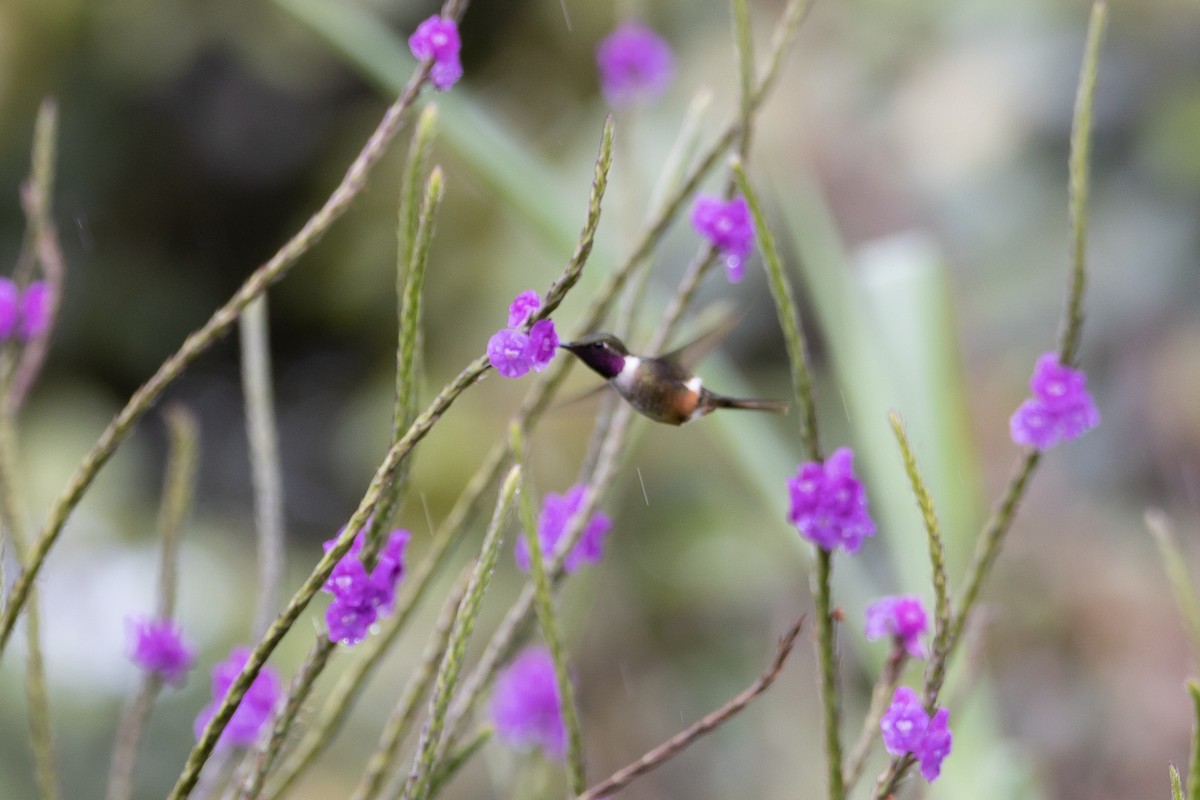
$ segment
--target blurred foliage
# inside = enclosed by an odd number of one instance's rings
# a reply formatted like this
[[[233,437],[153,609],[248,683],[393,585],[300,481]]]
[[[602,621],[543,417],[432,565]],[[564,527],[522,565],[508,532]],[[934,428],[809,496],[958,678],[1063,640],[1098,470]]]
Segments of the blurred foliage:
[[[1037,354],[1051,348],[1066,279],[1066,156],[1072,97],[1086,20],[1084,1],[866,3],[817,3],[763,117],[750,160],[797,281],[816,357],[823,441],[860,450],[882,530],[857,560],[840,562],[839,600],[847,610],[843,652],[851,720],[880,653],[860,646],[861,608],[879,592],[926,591],[923,538],[883,413],[902,414],[939,508],[953,563],[960,563],[1015,454],[1006,430]],[[957,744],[936,794],[1109,799],[1168,794],[1167,761],[1185,761],[1192,718],[1182,687],[1190,656],[1141,515],[1146,504],[1162,505],[1176,521],[1181,552],[1195,565],[1200,514],[1200,272],[1200,9],[1176,0],[1115,1],[1101,65],[1094,156],[1090,281],[1082,357],[1105,420],[1098,432],[1047,457],[988,587],[984,622],[951,695]],[[340,50],[280,4],[167,0],[9,0],[0,6],[0,255],[12,264],[24,229],[18,201],[36,105],[47,94],[59,99],[62,138],[57,211],[69,267],[63,323],[23,427],[26,484],[36,521],[119,403],[325,198],[385,105],[383,86],[406,75],[402,39],[434,5],[329,1],[327,17],[358,36]],[[808,608],[806,553],[784,522],[783,480],[800,457],[793,420],[717,415],[679,431],[643,423],[611,505],[617,522],[608,557],[565,589],[566,640],[577,666],[590,769],[596,775],[625,763],[739,690],[760,671],[786,621]],[[607,4],[473,2],[463,24],[466,80],[440,101],[447,112],[437,153],[449,180],[428,274],[424,362],[430,391],[479,353],[517,290],[544,287],[561,270],[581,221],[604,107],[594,84],[592,49],[619,13]],[[394,272],[399,149],[351,212],[270,297],[293,586],[353,507],[386,444],[394,359]],[[67,796],[87,796],[105,767],[118,705],[135,678],[122,653],[122,617],[150,609],[154,580],[153,518],[165,449],[162,421],[152,416],[101,476],[48,563],[42,586],[52,698]],[[205,653],[186,689],[166,696],[152,721],[138,774],[145,796],[162,795],[191,743],[191,719],[207,698],[207,668],[249,633],[253,588],[249,479],[233,342],[204,357],[168,394],[197,411],[202,433],[199,507],[185,534],[179,614]],[[618,158],[595,261],[555,319],[569,333],[592,287],[637,230],[653,180],[694,92],[712,88],[711,125],[733,113],[737,91],[726,6],[664,0],[639,7],[678,51],[677,81],[660,106],[618,116]],[[811,654],[799,653],[764,703],[625,793],[625,798],[820,797],[818,728]],[[416,454],[412,495],[401,515],[419,553],[526,388],[491,377],[461,399]],[[769,396],[787,393],[786,360],[762,277],[753,267],[742,285],[708,284],[701,302],[729,299],[748,314],[723,351],[700,369],[713,387]],[[435,612],[427,607],[336,747],[297,796],[320,798],[346,793]],[[581,463],[594,403],[557,409],[530,442],[532,467],[542,490],[564,490]],[[31,788],[17,657],[0,665],[0,797],[28,797]],[[537,786],[539,768],[490,744],[446,796],[495,797],[495,786]],[[656,256],[650,291],[664,297],[696,245],[681,224]],[[288,670],[310,646],[307,623],[291,634],[273,661]],[[781,4],[754,2],[755,36],[765,42]],[[505,556],[492,601],[513,597],[520,583]],[[487,603],[480,625],[494,624],[501,606]]]

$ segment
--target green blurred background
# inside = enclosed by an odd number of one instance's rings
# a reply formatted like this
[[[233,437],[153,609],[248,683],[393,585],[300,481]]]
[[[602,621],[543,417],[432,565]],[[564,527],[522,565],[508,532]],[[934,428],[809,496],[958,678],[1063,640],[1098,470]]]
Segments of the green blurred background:
[[[826,445],[853,444],[882,530],[853,562],[839,558],[838,600],[848,615],[840,642],[850,739],[884,648],[861,641],[862,607],[879,593],[929,592],[923,534],[883,415],[903,414],[947,529],[954,582],[1017,454],[1006,433],[1038,353],[1052,348],[1067,270],[1066,160],[1071,111],[1087,16],[1086,3],[1039,0],[816,3],[760,120],[751,161],[807,315]],[[1097,94],[1088,315],[1081,357],[1105,420],[1098,431],[1046,457],[984,597],[977,631],[949,692],[956,746],[931,797],[1109,799],[1168,795],[1167,762],[1184,763],[1192,718],[1182,683],[1195,667],[1141,513],[1151,504],[1168,510],[1194,563],[1200,506],[1200,236],[1200,9],[1182,0],[1114,1]],[[63,316],[48,366],[23,418],[23,479],[36,523],[124,399],[326,198],[410,68],[402,41],[434,4],[336,0],[195,3],[182,0],[4,0],[0,5],[0,259],[14,261],[24,226],[18,201],[37,103],[57,97],[62,128],[56,212],[69,267]],[[617,520],[606,560],[569,583],[560,601],[579,684],[590,771],[597,779],[636,757],[751,682],[790,619],[810,609],[807,553],[785,522],[783,481],[801,457],[795,421],[723,414],[677,431],[642,421],[606,508]],[[439,158],[448,182],[427,279],[424,400],[482,350],[518,290],[546,287],[566,262],[582,216],[605,107],[595,85],[593,47],[634,4],[474,1],[462,25],[466,79],[444,98]],[[351,212],[269,297],[293,589],[353,509],[387,444],[394,338],[395,209],[402,148],[395,148]],[[123,654],[123,617],[151,610],[157,558],[153,524],[164,457],[164,423],[152,412],[74,514],[40,581],[55,730],[67,797],[97,797],[120,704],[137,677]],[[254,592],[252,510],[235,341],[206,354],[167,394],[198,413],[203,435],[197,507],[185,532],[179,617],[203,654],[186,688],[161,698],[139,762],[140,797],[163,796],[191,746],[191,720],[208,699],[207,669],[248,636]],[[638,6],[677,51],[676,81],[659,104],[617,117],[617,158],[594,261],[555,319],[568,336],[603,275],[626,251],[644,218],[646,197],[694,94],[713,91],[706,126],[716,131],[737,106],[729,11],[722,3],[674,0]],[[767,699],[622,795],[629,798],[816,798],[824,796],[813,659],[808,637]],[[462,397],[417,452],[411,495],[401,516],[418,555],[531,383],[490,377]],[[736,333],[700,371],[715,388],[777,397],[787,393],[786,357],[757,259],[741,285],[706,284],[700,305],[723,301],[748,312]],[[343,797],[354,784],[437,607],[429,602],[337,744],[294,796]],[[560,796],[558,773],[491,743],[445,794],[457,798]],[[533,436],[533,471],[543,492],[567,489],[582,460],[594,403],[555,410]],[[32,797],[18,646],[0,664],[0,798]],[[655,256],[649,291],[664,298],[697,246],[686,224],[676,224]],[[317,603],[271,661],[289,674],[308,648],[325,603]],[[508,556],[498,572],[480,633],[488,632],[521,584]],[[752,1],[756,40],[766,43],[783,5]],[[455,561],[465,563],[482,533],[479,521]],[[355,654],[341,653],[317,691]],[[655,299],[639,332],[657,318]]]

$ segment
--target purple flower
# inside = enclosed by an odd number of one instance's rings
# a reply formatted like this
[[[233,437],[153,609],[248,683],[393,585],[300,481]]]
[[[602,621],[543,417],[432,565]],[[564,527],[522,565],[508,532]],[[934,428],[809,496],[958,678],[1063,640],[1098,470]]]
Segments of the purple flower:
[[[326,620],[329,638],[333,641],[349,647],[364,640],[378,617],[378,605],[370,600],[353,601],[337,598],[329,605],[326,612]]]
[[[135,618],[127,618],[126,623],[128,657],[142,670],[156,675],[166,683],[177,687],[182,685],[195,659],[195,649],[183,638],[181,630],[169,620],[158,620]]]
[[[24,291],[21,302],[21,324],[20,335],[25,341],[29,341],[42,333],[49,323],[49,287],[42,281],[35,281],[28,285]]]
[[[744,262],[753,250],[755,232],[747,201],[740,196],[725,201],[714,195],[698,195],[694,204],[691,219],[694,229],[724,255],[727,277],[730,283],[738,283],[744,275]]]
[[[552,320],[544,319],[534,324],[530,329],[527,353],[533,370],[539,372],[547,367],[557,351],[559,340]]]
[[[853,452],[848,448],[839,448],[823,462],[807,462],[800,465],[796,475],[787,481],[790,498],[789,521],[796,526],[802,536],[823,549],[830,550],[840,546],[850,553],[857,552],[864,538],[875,534],[875,525],[870,516],[865,491],[853,472]]]
[[[517,295],[510,306],[508,322],[508,328],[520,328],[533,313],[537,311],[541,304],[540,298],[535,290],[527,290]]]
[[[360,531],[347,553],[335,567],[322,589],[335,598],[326,611],[326,621],[330,639],[347,646],[356,644],[364,639],[380,614],[390,613],[394,607],[395,587],[404,575],[404,553],[411,536],[407,530],[393,530],[378,553],[377,562],[369,575],[360,557],[366,534]],[[333,547],[334,541],[330,540],[323,544],[326,553]]]
[[[281,684],[277,673],[272,667],[264,665],[239,704],[218,740],[218,747],[248,746],[254,743],[260,731],[270,718],[274,707],[281,693]],[[212,702],[201,711],[194,723],[194,735],[199,739],[204,729],[219,707],[233,682],[244,667],[251,651],[245,647],[236,647],[228,658],[214,667],[212,673]]]
[[[561,703],[558,693],[553,660],[548,650],[541,646],[524,650],[496,680],[491,706],[491,717],[498,735],[513,748],[540,747],[547,755],[561,760],[565,753],[566,735],[561,716]]]
[[[413,56],[419,60],[433,59],[434,63],[430,75],[432,81],[438,89],[445,90],[454,85],[463,74],[460,58],[461,42],[456,24],[453,20],[434,15],[421,23],[409,38],[408,43]]]
[[[919,762],[922,775],[929,782],[939,777],[942,760],[951,752],[952,736],[948,726],[948,710],[944,708],[938,709],[932,719],[925,711],[915,691],[908,687],[901,686],[897,688],[891,705],[879,722],[885,747],[892,755],[912,754]]]
[[[1077,438],[1100,424],[1100,415],[1086,386],[1086,375],[1060,363],[1057,354],[1049,352],[1039,357],[1029,385],[1033,395],[1019,407],[1010,420],[1011,437],[1016,444],[1045,450],[1062,442]]]
[[[509,327],[498,331],[488,340],[487,353],[491,365],[504,377],[515,378],[523,376],[532,370],[540,372],[547,366],[556,354],[559,341],[553,322],[547,319],[540,320],[532,325],[527,334],[520,329],[540,306],[540,299],[536,292],[528,290],[516,296],[509,308]]]
[[[532,366],[529,350],[531,342],[529,335],[520,331],[505,328],[494,334],[488,341],[487,350],[489,361],[499,374],[507,378],[518,378],[528,373]]]
[[[582,504],[585,488],[584,484],[577,484],[563,495],[547,492],[538,521],[538,537],[544,557],[548,558],[552,556],[571,519],[579,510]],[[581,538],[563,562],[566,573],[575,572],[583,563],[597,563],[602,558],[604,540],[613,525],[609,517],[601,512],[596,512],[587,523]],[[523,572],[530,569],[530,554],[526,537],[517,538],[514,555],[517,565]]]
[[[654,100],[665,90],[671,79],[673,68],[671,50],[667,43],[651,29],[637,21],[627,21],[619,26],[597,46],[596,57],[600,78],[601,89],[609,105],[615,108],[627,107],[643,100]]]
[[[0,277],[0,341],[4,341],[10,338],[16,330],[21,316],[21,294],[15,283],[9,279]]]
[[[31,340],[43,332],[49,323],[49,287],[42,281],[33,281],[22,292],[13,281],[6,278],[0,278],[0,342],[16,337],[27,342]]]
[[[926,654],[919,637],[928,631],[928,618],[920,599],[915,595],[902,595],[883,598],[866,608],[866,623],[865,634],[867,639],[872,641],[887,636],[893,637],[913,658],[924,658]]]
[[[930,782],[939,777],[942,762],[950,753],[952,746],[952,735],[948,726],[949,711],[944,708],[940,708],[930,721],[923,746],[917,754],[920,764],[920,770],[923,777]]]
[[[893,755],[916,752],[923,744],[929,724],[929,718],[914,690],[906,686],[901,686],[896,689],[892,703],[881,719],[880,723],[883,741],[887,751]]]

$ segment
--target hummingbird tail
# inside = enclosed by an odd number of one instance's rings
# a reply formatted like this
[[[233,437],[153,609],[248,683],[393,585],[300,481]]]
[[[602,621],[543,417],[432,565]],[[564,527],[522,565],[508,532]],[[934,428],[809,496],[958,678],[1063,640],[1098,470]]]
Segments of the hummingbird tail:
[[[790,408],[787,402],[761,399],[735,398],[718,395],[713,395],[713,407],[718,408],[724,408],[763,411],[780,414],[786,414]]]

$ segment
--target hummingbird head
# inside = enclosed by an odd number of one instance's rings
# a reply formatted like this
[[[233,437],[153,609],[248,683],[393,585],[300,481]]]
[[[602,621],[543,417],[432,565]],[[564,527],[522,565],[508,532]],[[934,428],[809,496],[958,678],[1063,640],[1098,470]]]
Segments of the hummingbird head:
[[[604,333],[597,333],[582,338],[576,341],[562,344],[559,346],[569,351],[582,360],[587,366],[607,380],[614,378],[620,373],[629,354],[623,343],[615,335]]]

